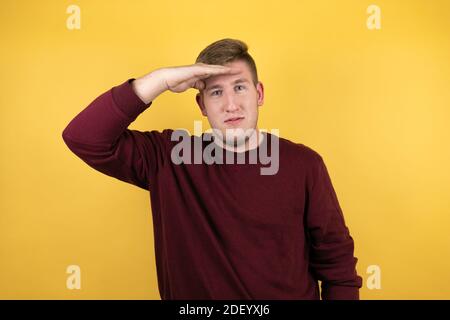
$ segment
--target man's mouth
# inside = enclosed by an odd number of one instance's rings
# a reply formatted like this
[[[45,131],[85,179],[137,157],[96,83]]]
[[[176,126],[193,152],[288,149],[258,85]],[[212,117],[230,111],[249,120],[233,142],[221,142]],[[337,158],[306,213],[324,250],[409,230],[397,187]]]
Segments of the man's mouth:
[[[244,120],[244,117],[234,117],[230,118],[224,121],[225,123],[230,124],[235,124],[239,123],[243,118]]]

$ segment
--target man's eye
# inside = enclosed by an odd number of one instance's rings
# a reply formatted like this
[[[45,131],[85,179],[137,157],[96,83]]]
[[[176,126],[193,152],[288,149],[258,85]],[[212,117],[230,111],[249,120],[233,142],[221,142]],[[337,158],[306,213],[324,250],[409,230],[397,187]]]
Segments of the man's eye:
[[[213,96],[214,96],[220,93],[222,90],[214,90],[216,91],[212,91],[211,94]],[[234,88],[243,88],[239,90],[242,91],[245,87],[243,85],[239,85]]]

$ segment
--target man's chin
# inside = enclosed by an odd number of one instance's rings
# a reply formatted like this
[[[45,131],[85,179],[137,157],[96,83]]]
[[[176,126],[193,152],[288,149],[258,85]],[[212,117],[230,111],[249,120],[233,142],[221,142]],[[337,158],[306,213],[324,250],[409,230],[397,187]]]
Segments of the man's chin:
[[[248,137],[244,135],[237,135],[235,136],[227,136],[225,140],[223,140],[224,143],[231,147],[235,147],[236,148],[241,146],[245,144],[248,139]]]
[[[215,136],[225,144],[234,147],[238,147],[246,143],[249,139],[257,130],[253,128],[248,129],[244,128],[227,128],[222,130],[214,129]]]

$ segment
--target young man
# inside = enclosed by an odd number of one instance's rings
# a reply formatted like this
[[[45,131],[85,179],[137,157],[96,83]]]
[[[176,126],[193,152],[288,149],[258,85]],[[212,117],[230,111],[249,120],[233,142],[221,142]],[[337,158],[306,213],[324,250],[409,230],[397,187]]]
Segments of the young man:
[[[345,223],[344,218],[322,157],[310,148],[257,129],[258,111],[264,100],[264,88],[258,78],[255,64],[244,42],[232,39],[224,39],[212,43],[201,52],[194,65],[157,69],[138,79],[132,78],[102,94],[72,120],[63,132],[63,140],[75,154],[93,168],[108,175],[150,191],[151,195],[158,283],[161,299],[320,299],[318,280],[322,281],[322,299],[358,299],[362,280],[357,274],[353,240]],[[199,90],[196,99],[203,115],[207,117],[213,131],[212,137],[188,135],[189,147],[181,152],[184,160],[189,158],[190,152],[204,151],[212,146],[215,160],[242,155],[249,156],[251,152],[266,149],[277,159],[277,168],[269,174],[261,174],[262,163],[218,161],[212,162],[179,162],[173,151],[179,142],[173,135],[178,132],[168,128],[160,132],[155,130],[143,132],[126,128],[164,91],[183,92],[190,88]]]

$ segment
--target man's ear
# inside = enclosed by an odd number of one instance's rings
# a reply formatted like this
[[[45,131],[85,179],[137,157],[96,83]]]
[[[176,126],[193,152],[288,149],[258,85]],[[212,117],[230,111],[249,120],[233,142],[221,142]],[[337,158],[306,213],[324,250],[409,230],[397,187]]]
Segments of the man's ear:
[[[264,102],[264,87],[262,82],[258,82],[256,88],[258,96],[257,104],[258,106],[262,106]]]
[[[203,116],[207,116],[206,109],[204,105],[202,93],[200,92],[196,94],[196,101],[201,111]]]

